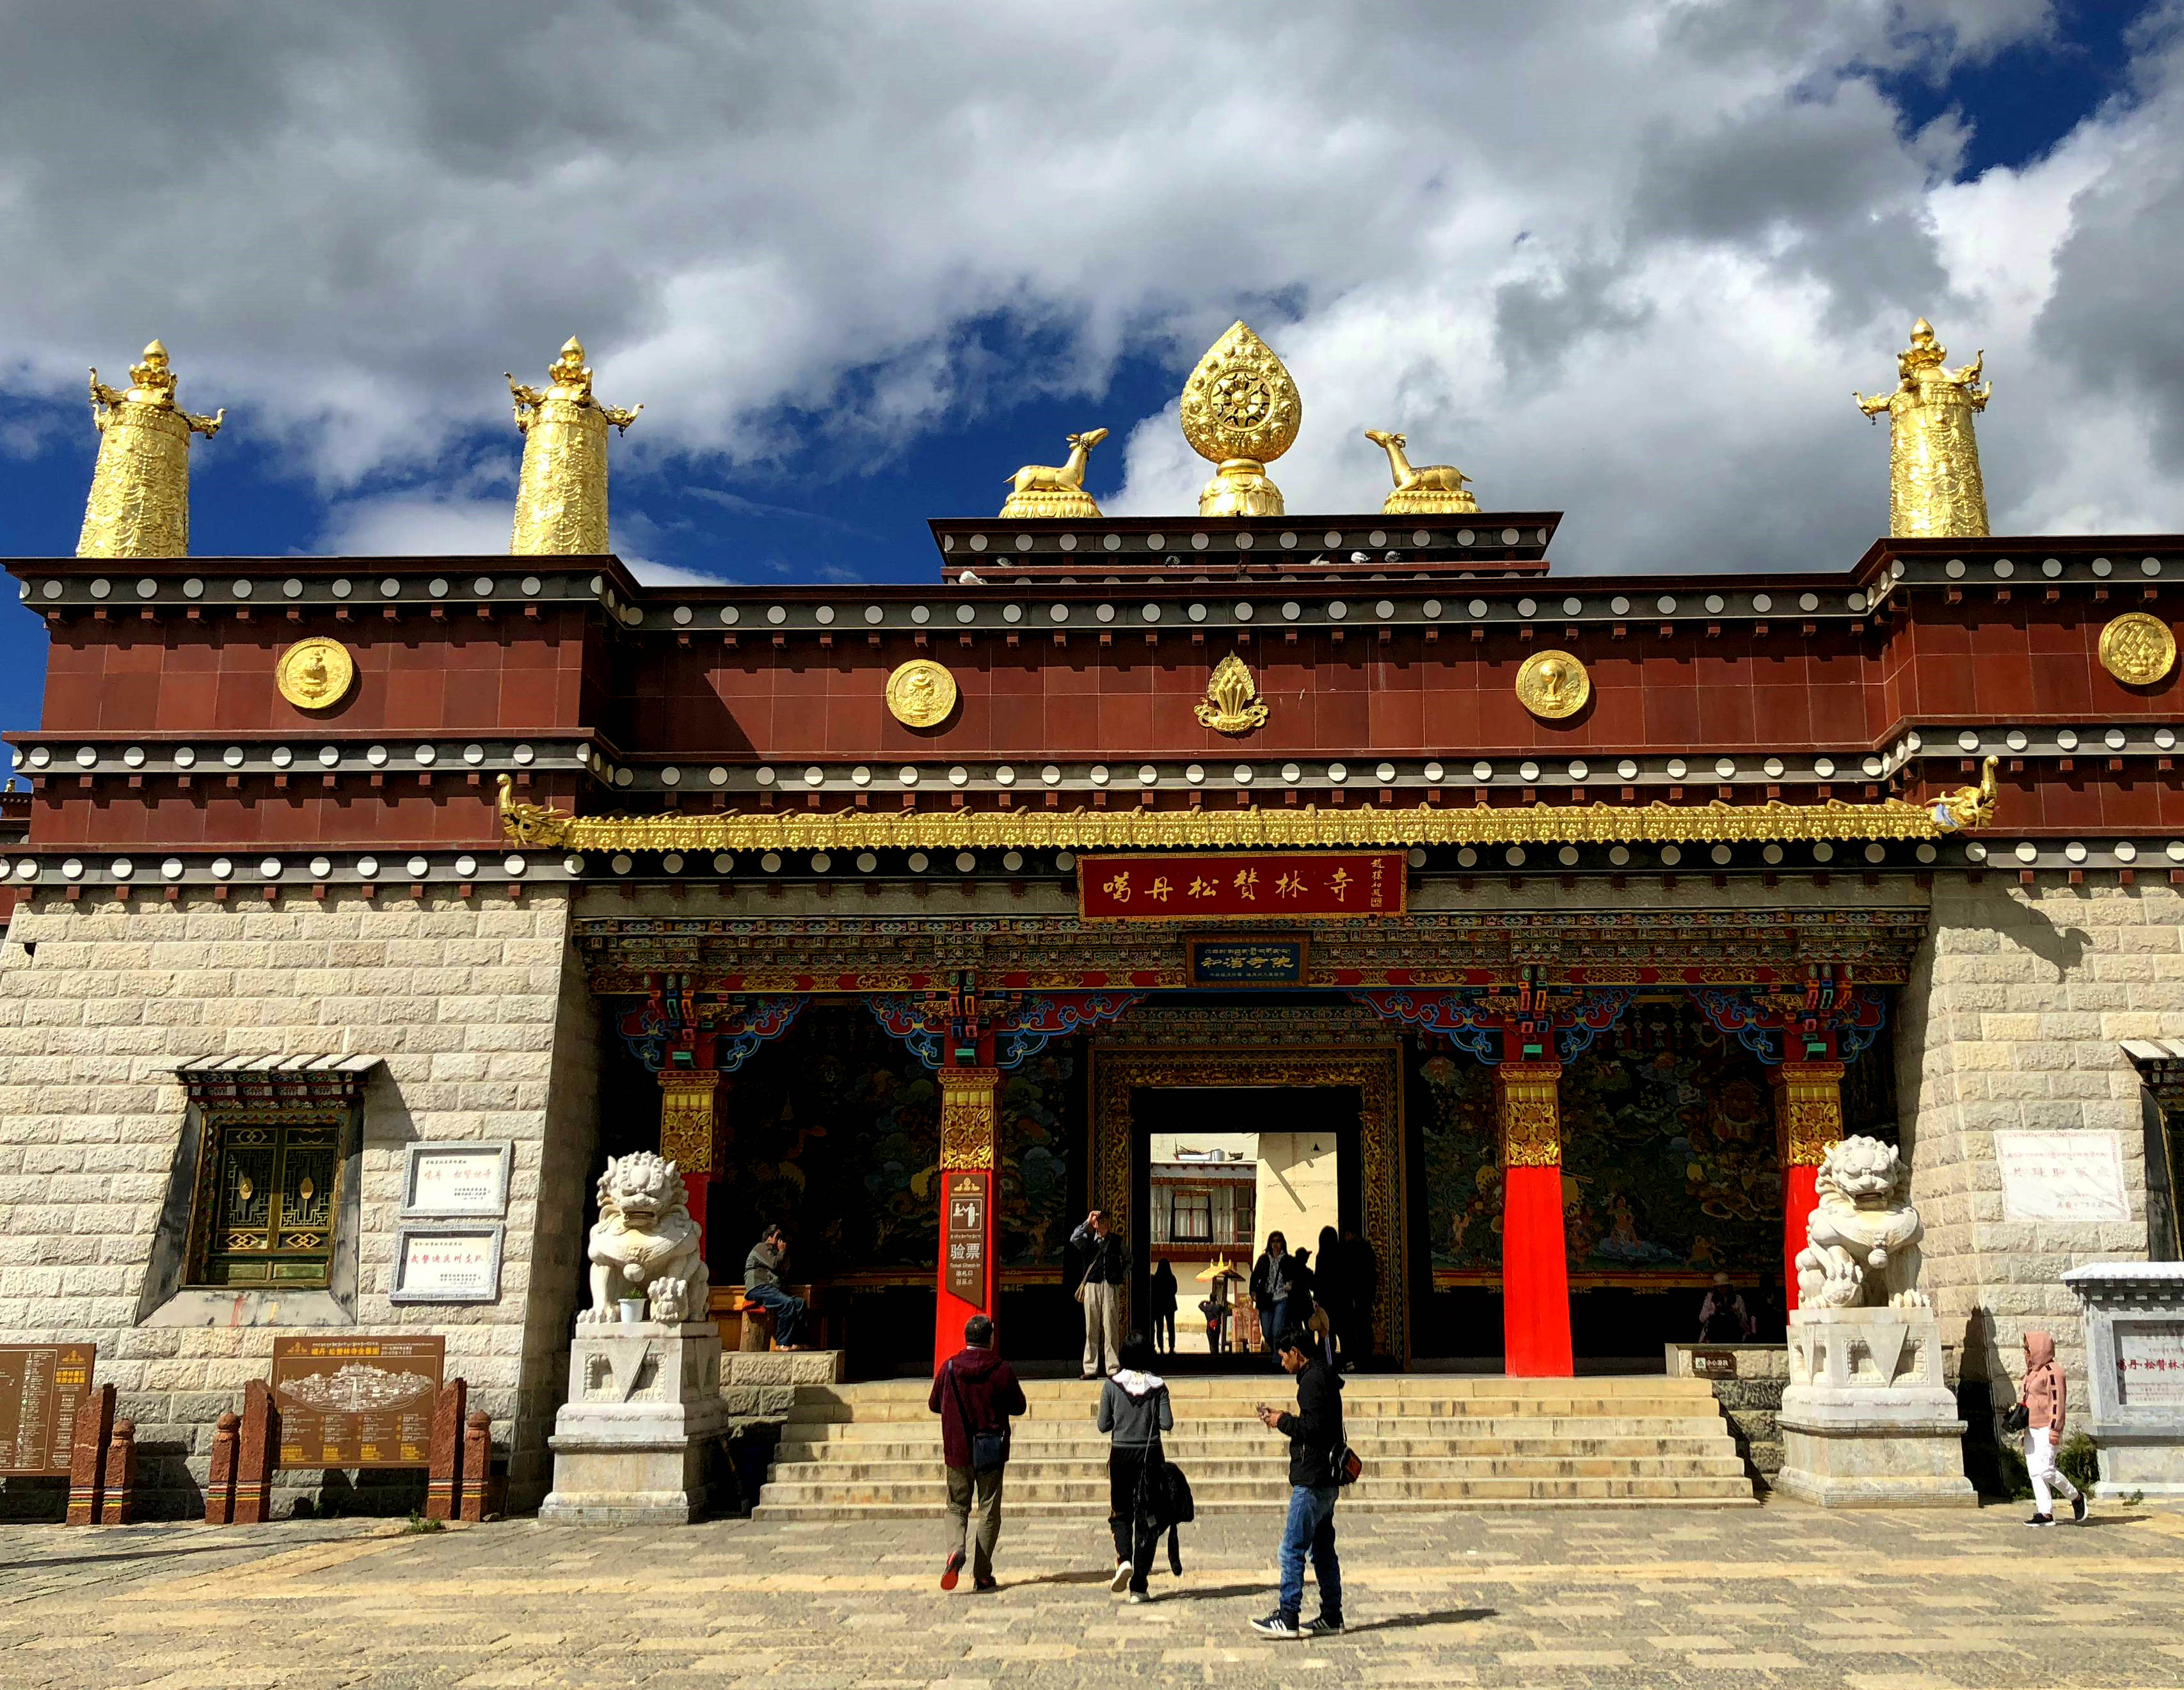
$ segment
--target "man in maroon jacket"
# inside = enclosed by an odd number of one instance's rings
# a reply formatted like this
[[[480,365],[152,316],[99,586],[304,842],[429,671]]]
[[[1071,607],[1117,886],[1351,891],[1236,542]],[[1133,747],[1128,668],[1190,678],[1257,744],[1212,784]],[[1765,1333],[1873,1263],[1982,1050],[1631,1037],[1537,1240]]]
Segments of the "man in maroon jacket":
[[[1010,1418],[1027,1412],[1026,1401],[1016,1375],[994,1351],[994,1323],[984,1315],[974,1315],[965,1324],[965,1348],[943,1364],[934,1380],[928,1407],[941,1415],[951,1531],[950,1548],[940,1581],[943,1591],[955,1590],[966,1558],[967,1537],[970,1537],[975,1590],[983,1592],[997,1588],[991,1560],[1000,1526],[1002,1482],[1008,1453]]]

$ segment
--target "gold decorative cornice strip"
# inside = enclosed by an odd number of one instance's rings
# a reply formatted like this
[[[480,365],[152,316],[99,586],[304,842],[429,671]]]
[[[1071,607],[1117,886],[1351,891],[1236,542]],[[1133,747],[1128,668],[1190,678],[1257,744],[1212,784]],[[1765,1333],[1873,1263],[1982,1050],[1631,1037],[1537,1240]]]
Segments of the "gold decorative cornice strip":
[[[499,811],[507,839],[524,846],[576,851],[689,852],[887,849],[971,850],[1006,847],[1089,851],[1157,848],[1399,847],[1445,845],[1925,841],[1944,838],[1992,822],[1995,800],[1992,758],[1981,786],[1959,789],[1924,806],[1892,799],[1873,804],[1617,805],[1330,809],[1252,806],[1234,810],[1003,811],[878,813],[858,812],[584,817],[514,800],[510,778],[500,776]]]

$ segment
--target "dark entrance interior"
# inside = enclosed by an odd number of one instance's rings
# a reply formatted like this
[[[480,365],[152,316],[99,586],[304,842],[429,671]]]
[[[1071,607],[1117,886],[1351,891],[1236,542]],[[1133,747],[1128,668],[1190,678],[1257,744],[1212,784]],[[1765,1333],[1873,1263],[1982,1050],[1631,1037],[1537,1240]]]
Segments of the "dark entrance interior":
[[[1184,1255],[1181,1247],[1156,1247],[1154,1240],[1151,1149],[1155,1136],[1172,1135],[1181,1140],[1227,1134],[1297,1135],[1334,1156],[1335,1211],[1332,1221],[1341,1230],[1363,1232],[1361,1124],[1362,1097],[1357,1087],[1182,1086],[1139,1088],[1132,1093],[1129,1234],[1133,1325],[1145,1324],[1149,1304],[1149,1280],[1157,1254]],[[1289,1245],[1318,1251],[1318,1237],[1301,1235],[1297,1225],[1285,1224],[1278,1208],[1255,1208],[1248,1235],[1212,1240],[1213,1245],[1248,1271],[1270,1226],[1287,1232]],[[1262,1369],[1267,1364],[1253,1357],[1183,1354],[1162,1360],[1162,1367],[1181,1371]],[[1203,1319],[1196,1307],[1206,1288],[1178,1270],[1178,1335],[1195,1320],[1202,1334]],[[1283,1181],[1272,1179],[1277,1202]]]

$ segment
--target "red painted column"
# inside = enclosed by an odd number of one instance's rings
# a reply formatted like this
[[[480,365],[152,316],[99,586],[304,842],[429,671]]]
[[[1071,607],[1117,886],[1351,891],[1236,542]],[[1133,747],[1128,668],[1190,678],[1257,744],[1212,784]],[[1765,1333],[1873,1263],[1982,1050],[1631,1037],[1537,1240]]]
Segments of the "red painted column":
[[[1817,1204],[1816,1178],[1829,1147],[1841,1140],[1843,1129],[1841,1094],[1843,1063],[1828,1061],[1781,1063],[1773,1072],[1778,1142],[1783,1175],[1783,1265],[1786,1310],[1800,1307],[1795,1259],[1807,1241],[1809,1218]]]
[[[710,1068],[678,1068],[670,1064],[659,1074],[662,1100],[660,1155],[676,1163],[685,1184],[689,1213],[699,1230],[700,1259],[707,1261],[706,1209],[710,1183],[724,1170],[726,1142],[726,1076]],[[693,1311],[690,1319],[705,1319],[705,1311]]]
[[[998,1274],[994,1259],[995,1232],[992,1198],[995,1175],[1000,1070],[989,1067],[941,1068],[937,1075],[941,1092],[941,1210],[933,1354],[935,1369],[961,1348],[963,1325],[974,1314],[996,1314]]]
[[[1512,1376],[1567,1377],[1574,1373],[1560,1154],[1558,1096],[1559,1062],[1505,1062],[1494,1069],[1504,1186],[1502,1251],[1506,1372]]]

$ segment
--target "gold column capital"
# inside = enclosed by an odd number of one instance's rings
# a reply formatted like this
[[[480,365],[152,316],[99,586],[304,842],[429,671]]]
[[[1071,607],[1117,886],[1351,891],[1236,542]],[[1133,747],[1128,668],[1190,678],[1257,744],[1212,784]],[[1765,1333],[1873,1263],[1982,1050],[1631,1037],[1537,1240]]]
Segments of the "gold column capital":
[[[727,1133],[725,1114],[727,1075],[715,1070],[667,1068],[658,1075],[662,1095],[660,1155],[676,1163],[682,1174],[715,1174],[725,1172]]]
[[[994,1068],[943,1068],[936,1075],[942,1096],[941,1126],[941,1167],[947,1168],[990,1170],[995,1164],[1000,1071]]]
[[[1843,1135],[1841,1084],[1846,1065],[1840,1061],[1784,1063],[1771,1071],[1778,1122],[1778,1139],[1784,1166],[1820,1166],[1830,1146],[1840,1141]]]
[[[1563,1068],[1559,1062],[1503,1062],[1494,1069],[1502,1163],[1505,1167],[1558,1166],[1562,1158],[1559,1133],[1559,1082]]]

